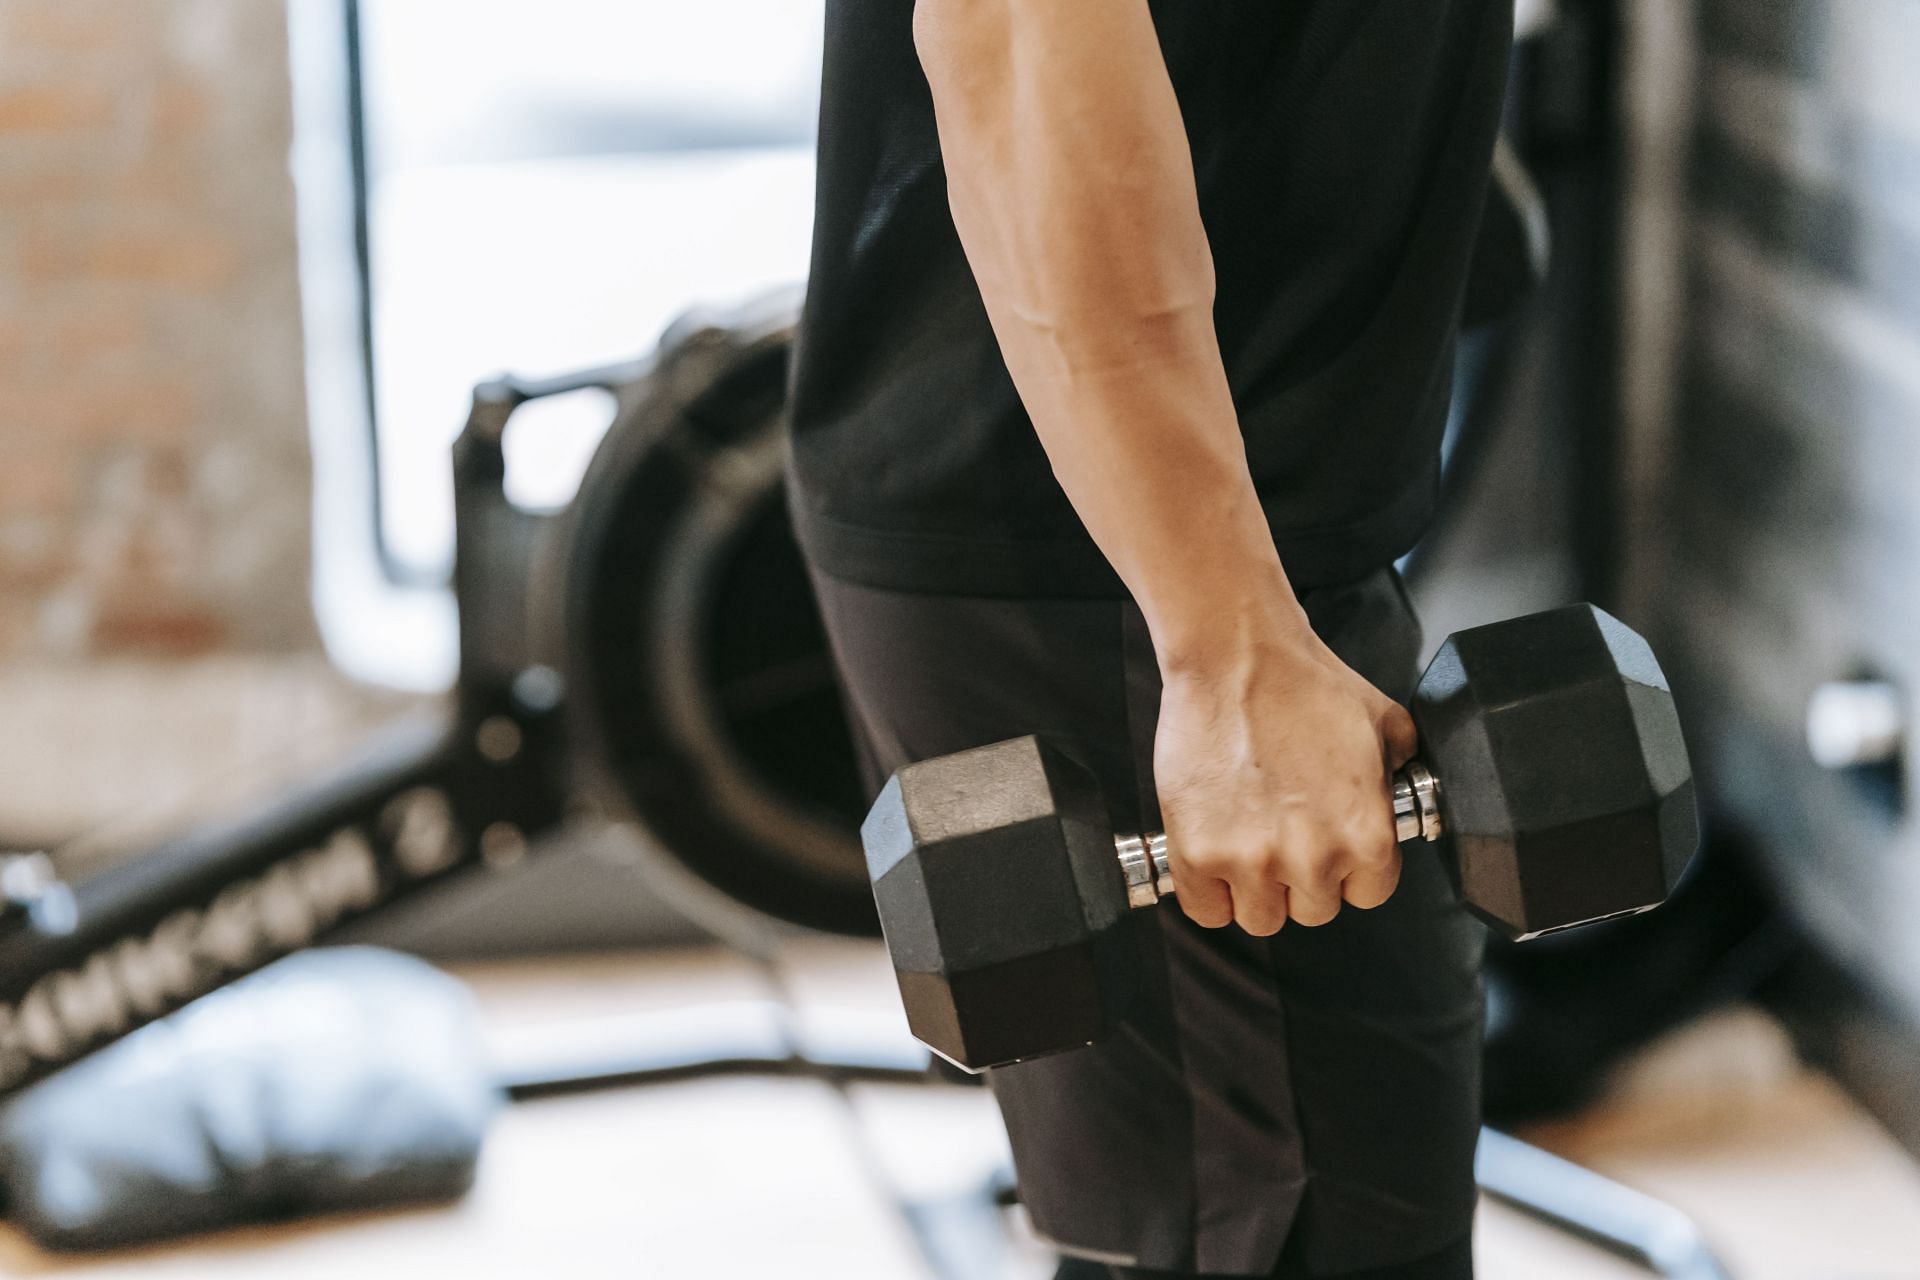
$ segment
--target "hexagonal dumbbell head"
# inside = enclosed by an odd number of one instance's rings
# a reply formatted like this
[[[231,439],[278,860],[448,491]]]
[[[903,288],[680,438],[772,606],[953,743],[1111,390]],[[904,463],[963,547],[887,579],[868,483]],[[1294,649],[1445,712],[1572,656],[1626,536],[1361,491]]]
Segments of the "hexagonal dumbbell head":
[[[1090,1043],[1118,1016],[1117,1001],[1133,987],[1122,925],[1128,906],[1103,799],[1091,774],[1068,756],[1031,736],[905,766],[892,777],[863,825],[862,836],[880,917],[911,1028],[921,1041],[961,1067],[975,1070]]]
[[[1508,938],[1521,938],[1658,905],[1671,892],[1698,842],[1698,823],[1690,768],[1668,684],[1645,641],[1620,621],[1584,603],[1463,631],[1445,642],[1420,682],[1413,711],[1421,734],[1420,756],[1439,779],[1442,819],[1454,848],[1454,869],[1465,904]]]

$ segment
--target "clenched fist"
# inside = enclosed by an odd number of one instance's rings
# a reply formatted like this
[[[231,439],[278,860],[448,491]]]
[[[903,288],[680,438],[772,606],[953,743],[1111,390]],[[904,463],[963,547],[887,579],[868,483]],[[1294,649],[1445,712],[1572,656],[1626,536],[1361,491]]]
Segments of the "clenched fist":
[[[1302,622],[1254,627],[1251,639],[1229,642],[1193,661],[1163,667],[1164,686],[1153,763],[1178,901],[1194,922],[1213,928],[1236,922],[1251,935],[1272,935],[1290,919],[1311,927],[1332,921],[1344,902],[1364,909],[1387,901],[1397,885],[1401,862],[1389,802],[1391,774],[1413,755],[1417,739],[1411,715],[1339,660]]]

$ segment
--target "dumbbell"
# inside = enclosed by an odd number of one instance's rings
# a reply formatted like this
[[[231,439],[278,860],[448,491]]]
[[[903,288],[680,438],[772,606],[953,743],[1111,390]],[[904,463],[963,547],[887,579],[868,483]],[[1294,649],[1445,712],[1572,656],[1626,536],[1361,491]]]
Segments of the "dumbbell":
[[[1450,636],[1424,672],[1412,704],[1421,753],[1393,777],[1389,795],[1399,838],[1443,843],[1450,875],[1466,908],[1505,937],[1517,940],[1650,909],[1669,895],[1698,843],[1698,825],[1690,767],[1668,684],[1645,640],[1610,615],[1583,603],[1466,630]],[[1115,835],[1094,776],[1056,743],[1030,736],[907,765],[892,776],[863,824],[862,838],[880,917],[911,1028],[920,1041],[964,1070],[976,1071],[1092,1043],[1123,1015],[1134,982],[1136,947],[1122,926],[1132,909],[1154,907],[1172,892],[1163,834]]]

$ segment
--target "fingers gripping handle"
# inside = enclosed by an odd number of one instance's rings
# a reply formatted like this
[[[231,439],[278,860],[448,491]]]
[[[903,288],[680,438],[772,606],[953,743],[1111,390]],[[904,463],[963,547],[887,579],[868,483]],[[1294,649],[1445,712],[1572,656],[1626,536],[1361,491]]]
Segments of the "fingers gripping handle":
[[[1140,834],[1115,836],[1115,848],[1126,882],[1129,906],[1148,907],[1174,894],[1174,888],[1169,865],[1167,837],[1163,832],[1149,832]],[[1418,838],[1435,842],[1443,833],[1437,780],[1421,761],[1413,760],[1392,776],[1392,805],[1397,840],[1403,842]]]

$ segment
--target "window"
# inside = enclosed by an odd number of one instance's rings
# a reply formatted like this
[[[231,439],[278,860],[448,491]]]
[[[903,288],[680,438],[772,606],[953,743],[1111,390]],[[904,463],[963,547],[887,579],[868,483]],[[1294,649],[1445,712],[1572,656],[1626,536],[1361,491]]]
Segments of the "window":
[[[356,675],[420,688],[452,675],[452,616],[443,594],[453,535],[447,449],[463,422],[472,384],[503,369],[536,375],[630,358],[648,348],[675,314],[700,301],[724,301],[801,280],[806,270],[822,14],[818,0],[544,0],[293,0],[296,126],[316,471],[316,607],[334,657]],[[565,502],[607,423],[604,405],[558,401],[513,463],[510,491],[532,506]]]

